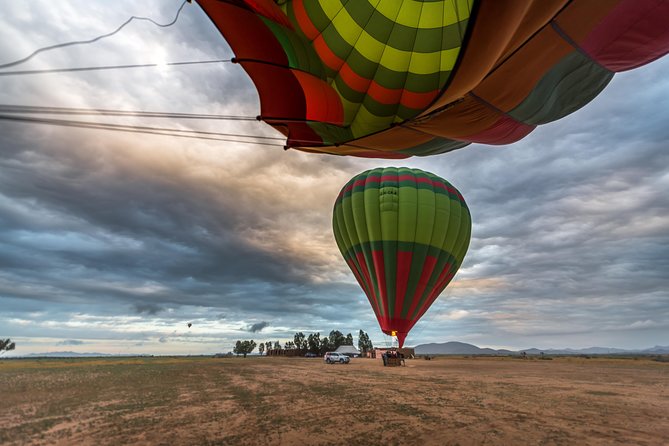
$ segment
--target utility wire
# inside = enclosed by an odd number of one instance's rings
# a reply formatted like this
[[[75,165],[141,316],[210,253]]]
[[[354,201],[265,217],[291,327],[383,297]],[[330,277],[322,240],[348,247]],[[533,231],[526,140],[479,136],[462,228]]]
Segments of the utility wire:
[[[218,59],[214,60],[194,61],[162,63],[140,64],[113,65],[107,66],[85,67],[63,68],[31,70],[0,71],[0,76],[10,76],[25,75],[46,74],[68,72],[73,72],[96,71],[117,69],[140,68],[151,67],[174,66],[204,64],[209,64],[231,62],[231,59]]]
[[[194,119],[222,120],[245,121],[258,121],[257,117],[238,115],[195,114],[189,113],[172,113],[147,111],[117,110],[89,108],[80,108],[37,106],[11,105],[9,104],[0,104],[0,113],[9,114],[47,114],[68,115],[121,116],[159,118]]]
[[[83,41],[75,41],[58,44],[40,48],[35,51],[27,57],[8,63],[0,64],[0,69],[8,68],[14,66],[24,63],[31,59],[39,53],[55,49],[76,45],[93,43],[107,37],[109,37],[117,33],[127,25],[134,20],[141,20],[148,21],[159,27],[168,27],[175,24],[182,10],[188,1],[189,0],[184,0],[177,11],[175,18],[170,22],[166,24],[159,24],[152,19],[147,17],[132,16],[115,30],[107,34],[101,35],[92,39]]]
[[[278,138],[260,136],[231,134],[211,132],[183,130],[184,129],[170,129],[158,127],[135,126],[105,123],[44,118],[37,118],[21,116],[4,115],[0,114],[0,120],[38,124],[54,125],[58,126],[105,130],[132,133],[140,133],[187,138],[229,142],[284,147],[284,145],[275,143],[249,140],[231,139],[225,136],[240,138],[239,137],[267,140],[282,139]],[[223,138],[215,137],[217,136],[224,136]]]

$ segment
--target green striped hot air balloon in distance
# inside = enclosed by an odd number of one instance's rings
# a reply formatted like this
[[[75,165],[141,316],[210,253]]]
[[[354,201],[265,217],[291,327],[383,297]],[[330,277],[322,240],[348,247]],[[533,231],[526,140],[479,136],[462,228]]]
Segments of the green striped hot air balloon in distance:
[[[434,174],[417,169],[388,167],[368,170],[352,178],[341,190],[336,200],[333,213],[333,229],[337,244],[345,260],[367,296],[383,332],[398,338],[400,348],[411,329],[451,281],[462,263],[471,238],[471,217],[463,196],[450,183]]]

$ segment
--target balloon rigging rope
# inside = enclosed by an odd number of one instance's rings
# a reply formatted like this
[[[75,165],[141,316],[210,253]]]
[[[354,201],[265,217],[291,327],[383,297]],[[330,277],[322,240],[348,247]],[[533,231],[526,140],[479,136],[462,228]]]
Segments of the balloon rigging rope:
[[[40,124],[113,131],[132,133],[139,133],[186,138],[230,142],[259,145],[283,147],[285,145],[264,141],[276,139],[272,137],[222,133],[158,127],[113,124],[96,122],[56,119],[33,117],[19,116],[7,114],[0,114],[0,120],[36,124]],[[249,140],[243,140],[237,138],[253,138]],[[261,142],[255,139],[263,139]]]
[[[280,142],[286,139],[259,135],[248,135],[144,126],[112,124],[108,123],[21,116],[25,114],[52,114],[122,116],[161,118],[230,120],[243,121],[258,121],[257,117],[233,115],[223,115],[113,110],[6,105],[0,104],[0,120],[36,124],[40,124],[124,132],[151,134],[176,137],[284,147]],[[130,64],[84,67],[71,67],[47,69],[0,71],[0,76],[13,76],[71,72],[95,71],[120,69],[224,63],[232,61],[229,59],[208,60],[142,64]],[[179,7],[172,21],[162,24],[148,17],[132,16],[113,31],[88,40],[72,41],[39,48],[26,57],[8,63],[0,64],[0,70],[23,64],[42,52],[77,45],[91,44],[116,34],[133,21],[147,21],[159,27],[166,28],[175,24],[188,0],[184,0]],[[273,143],[267,141],[278,141]]]
[[[31,59],[38,54],[50,50],[76,45],[89,44],[96,42],[107,37],[113,36],[134,20],[139,20],[148,21],[159,27],[165,28],[174,25],[177,21],[182,10],[188,1],[189,0],[184,0],[178,9],[174,18],[171,22],[165,24],[161,24],[148,17],[144,17],[132,16],[112,32],[98,36],[89,40],[75,41],[52,45],[40,48],[36,50],[28,56],[18,60],[0,65],[0,69],[8,68],[14,66],[24,63]]]
[[[55,107],[49,106],[28,106],[20,105],[0,104],[0,113],[9,114],[45,114],[68,115],[85,115],[139,117],[158,118],[187,119],[224,120],[257,121],[257,117],[237,115],[200,114],[190,113],[123,110],[88,108]],[[276,137],[271,139],[284,139]]]
[[[231,59],[216,59],[212,60],[190,61],[160,63],[140,64],[133,64],[113,65],[103,66],[81,67],[53,68],[55,69],[23,70],[0,71],[0,76],[11,76],[26,75],[45,74],[71,72],[97,71],[117,69],[142,68],[153,67],[180,66],[186,65],[211,64],[231,62]]]

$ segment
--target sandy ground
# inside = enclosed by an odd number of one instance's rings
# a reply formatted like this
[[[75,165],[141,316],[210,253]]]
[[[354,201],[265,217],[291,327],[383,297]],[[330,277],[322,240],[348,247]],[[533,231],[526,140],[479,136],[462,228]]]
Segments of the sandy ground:
[[[438,358],[434,360],[408,360],[406,367],[383,368],[379,360],[355,359],[348,365],[325,365],[321,359],[248,357],[244,358],[179,358],[0,360],[0,444],[15,445],[49,444],[64,445],[134,444],[271,445],[445,445],[523,444],[554,445],[669,445],[669,363],[646,359],[612,359],[556,358],[552,360],[526,360],[507,358]]]

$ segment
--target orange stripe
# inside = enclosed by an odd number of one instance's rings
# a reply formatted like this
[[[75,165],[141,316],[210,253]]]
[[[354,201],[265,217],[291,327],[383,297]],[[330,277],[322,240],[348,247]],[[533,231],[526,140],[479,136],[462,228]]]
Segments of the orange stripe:
[[[327,44],[322,36],[318,36],[312,43],[315,50],[320,58],[324,64],[334,71],[338,71],[343,64],[345,63],[343,59],[339,58],[327,45]]]
[[[313,24],[309,18],[305,8],[304,7],[303,0],[294,0],[292,3],[294,13],[299,26],[302,32],[312,41],[316,39],[320,34],[317,28]]]
[[[356,73],[350,66],[342,61],[343,65],[339,71],[339,75],[346,85],[350,88],[360,93],[364,93],[369,88],[371,80],[367,78],[361,76]]]
[[[403,89],[393,89],[387,88],[372,80],[359,75],[346,63],[340,60],[342,64],[338,74],[348,87],[357,92],[366,94],[380,104],[389,105],[400,104],[408,108],[417,109],[422,109],[428,106],[434,98],[438,95],[439,91],[435,91],[424,93],[418,93]]]
[[[412,92],[407,90],[403,90],[402,96],[400,102],[404,106],[408,108],[415,109],[423,109],[429,106],[432,101],[436,98],[440,91],[436,90],[430,92],[422,93]]]

